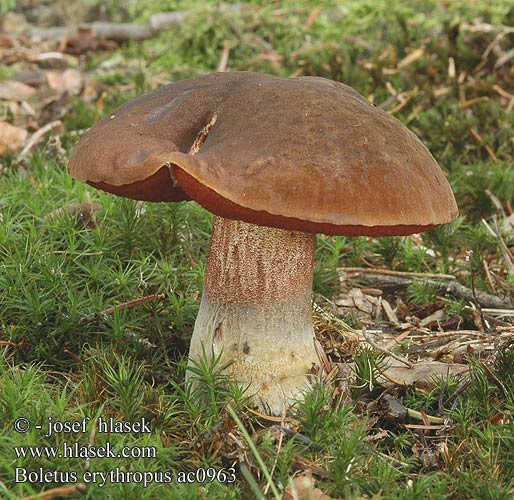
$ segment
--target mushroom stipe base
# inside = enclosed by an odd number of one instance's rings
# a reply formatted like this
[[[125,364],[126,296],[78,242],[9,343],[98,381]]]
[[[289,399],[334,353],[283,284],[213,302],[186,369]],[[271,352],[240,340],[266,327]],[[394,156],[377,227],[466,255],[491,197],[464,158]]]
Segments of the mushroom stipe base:
[[[207,265],[203,295],[191,342],[190,359],[197,360],[205,353],[212,356],[221,356],[221,363],[232,362],[227,370],[244,386],[249,385],[249,394],[255,394],[254,401],[264,411],[279,415],[309,388],[311,367],[319,362],[315,349],[311,297],[314,261],[315,234],[259,226],[243,222],[215,217]]]

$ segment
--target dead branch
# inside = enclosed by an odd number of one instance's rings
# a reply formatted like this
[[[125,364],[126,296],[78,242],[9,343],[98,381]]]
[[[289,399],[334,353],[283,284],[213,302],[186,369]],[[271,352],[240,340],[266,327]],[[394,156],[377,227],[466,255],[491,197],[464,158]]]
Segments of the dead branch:
[[[445,279],[456,280],[455,276],[447,274],[437,273],[423,273],[415,272],[395,271],[387,269],[371,269],[356,267],[342,267],[335,269],[339,272],[352,273],[359,273],[364,272],[367,274],[372,274],[392,276],[402,277],[409,278],[430,278]]]
[[[85,32],[90,32],[93,37],[97,39],[113,40],[118,42],[130,40],[138,41],[148,39],[155,35],[159,32],[153,32],[150,25],[142,25],[131,23],[117,23],[96,22],[89,24],[82,24],[78,26],[43,28],[35,27],[28,32],[28,36],[32,39],[41,40],[55,40],[57,41],[65,39],[71,40],[77,38],[80,31]]]
[[[182,11],[162,12],[152,15],[149,19],[147,24],[123,23],[95,22],[88,24],[81,24],[78,26],[45,28],[34,28],[27,33],[31,38],[35,38],[41,40],[55,40],[72,39],[77,38],[80,32],[90,32],[94,38],[120,42],[132,40],[137,41],[144,40],[155,36],[161,32],[167,29],[178,26],[184,22],[187,17],[191,15],[194,11],[188,10]],[[236,10],[240,10],[241,6],[236,4],[229,6],[221,6],[216,9],[217,12],[224,12]]]
[[[356,268],[341,268],[341,270],[352,269],[352,272],[357,274],[364,278],[368,282],[378,287],[391,288],[406,288],[420,277],[410,277],[386,274],[383,273],[377,274],[376,270],[372,270]],[[423,281],[441,292],[462,299],[469,301],[474,302],[473,291],[457,282],[442,282],[431,279],[427,279]],[[482,307],[497,309],[510,309],[514,308],[514,300],[508,297],[503,298],[478,290],[476,290],[476,301]]]

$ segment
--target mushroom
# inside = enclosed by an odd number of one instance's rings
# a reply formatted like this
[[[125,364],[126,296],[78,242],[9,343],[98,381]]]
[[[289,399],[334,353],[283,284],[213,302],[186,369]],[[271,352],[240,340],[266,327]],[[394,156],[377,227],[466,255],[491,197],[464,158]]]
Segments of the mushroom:
[[[415,135],[392,116],[379,109],[348,86],[319,77],[284,78],[249,72],[211,74],[176,82],[127,102],[95,125],[79,140],[68,166],[72,176],[104,191],[139,200],[156,201],[194,200],[215,215],[205,275],[203,294],[191,341],[190,360],[196,360],[204,353],[232,362],[228,370],[241,382],[249,386],[259,407],[277,415],[309,388],[311,368],[318,362],[313,328],[311,299],[316,233],[356,236],[404,235],[425,231],[456,218],[457,208],[450,186],[434,158]]]

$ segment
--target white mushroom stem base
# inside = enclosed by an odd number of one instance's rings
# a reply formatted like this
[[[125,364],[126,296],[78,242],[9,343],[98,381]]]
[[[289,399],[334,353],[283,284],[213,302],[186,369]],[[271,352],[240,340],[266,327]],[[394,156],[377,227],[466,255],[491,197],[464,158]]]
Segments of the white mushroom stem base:
[[[191,342],[190,360],[198,360],[204,353],[208,356],[221,356],[221,362],[233,361],[228,369],[238,381],[249,388],[256,404],[263,410],[273,414],[280,414],[309,388],[309,372],[318,359],[315,349],[311,299],[314,259],[315,235],[302,232],[263,227],[248,223],[215,217],[210,249],[207,263],[203,295]]]

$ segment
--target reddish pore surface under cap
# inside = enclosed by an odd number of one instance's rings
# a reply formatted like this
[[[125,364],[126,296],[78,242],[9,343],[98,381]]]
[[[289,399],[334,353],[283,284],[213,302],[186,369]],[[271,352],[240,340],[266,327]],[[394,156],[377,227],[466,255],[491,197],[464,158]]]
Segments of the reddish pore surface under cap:
[[[178,187],[174,187],[170,175],[168,167],[163,167],[149,177],[133,183],[120,185],[114,185],[104,182],[99,182],[87,181],[87,184],[115,195],[143,201],[161,202],[159,201],[176,202],[190,200],[187,194]]]
[[[240,220],[258,225],[314,233],[322,233],[332,235],[359,236],[395,236],[407,235],[432,229],[437,225],[396,225],[374,226],[352,225],[337,225],[326,223],[320,223],[272,214],[265,211],[257,211],[243,207],[223,197],[213,190],[199,182],[192,176],[176,165],[164,166],[151,176],[143,180],[128,184],[117,186],[101,182],[87,182],[92,186],[116,195],[144,201],[176,201],[194,200],[214,214],[229,219]]]

